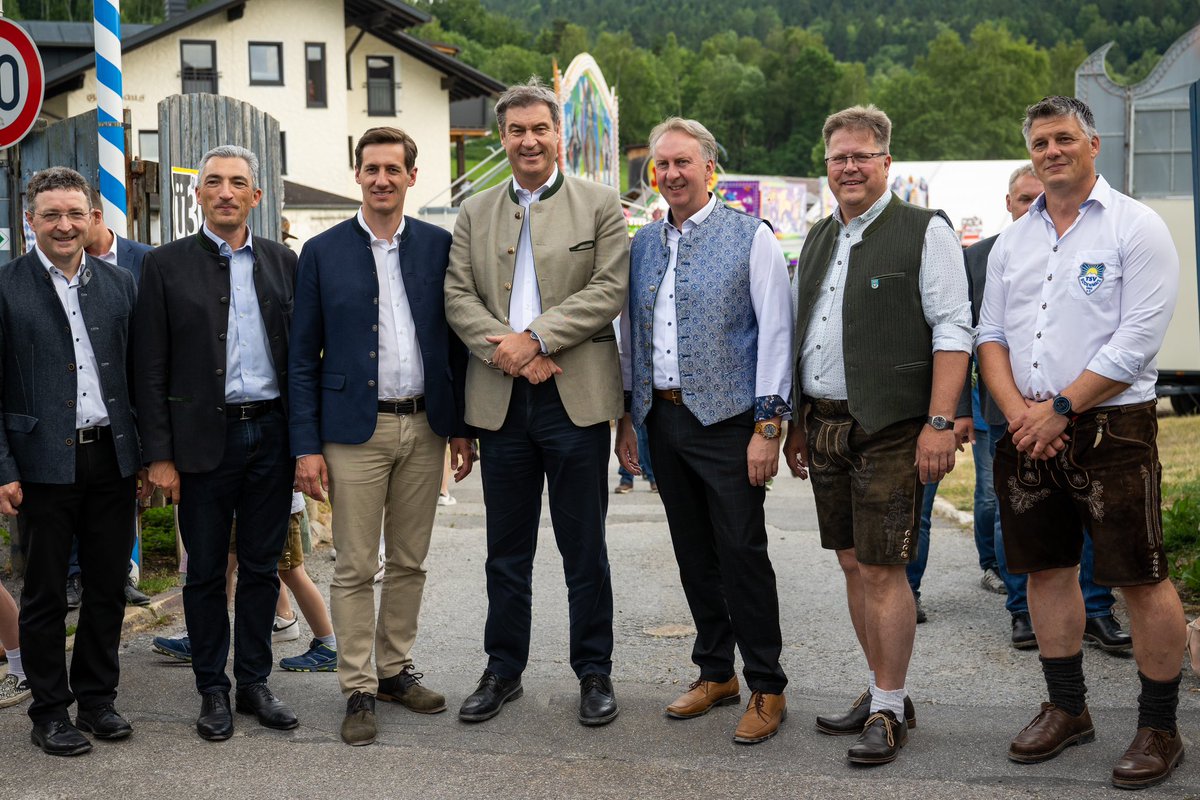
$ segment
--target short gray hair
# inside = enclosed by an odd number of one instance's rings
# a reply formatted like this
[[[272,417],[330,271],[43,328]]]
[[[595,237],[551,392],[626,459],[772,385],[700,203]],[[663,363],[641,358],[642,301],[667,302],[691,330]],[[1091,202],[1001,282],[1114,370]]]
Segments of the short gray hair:
[[[526,82],[511,86],[501,95],[494,108],[494,112],[497,119],[499,130],[503,133],[508,109],[528,107],[540,103],[546,104],[550,111],[554,128],[559,131],[561,124],[561,111],[557,97],[551,89],[542,83],[541,79],[534,74]]]
[[[890,150],[890,142],[892,127],[890,119],[884,111],[871,104],[866,106],[858,105],[844,109],[827,117],[823,127],[823,138],[826,151],[833,135],[840,130],[845,129],[870,132],[874,137],[879,148],[887,154]]]
[[[718,158],[718,148],[716,139],[704,125],[695,120],[672,116],[655,126],[652,130],[649,137],[649,149],[653,160],[658,141],[668,132],[679,132],[689,136],[697,141],[704,159],[711,161],[716,165]]]
[[[1022,131],[1027,149],[1031,144],[1031,126],[1039,119],[1069,116],[1076,120],[1085,136],[1090,140],[1099,136],[1091,109],[1082,101],[1074,97],[1057,95],[1046,97],[1026,109]]]
[[[1010,176],[1008,183],[1008,192],[1012,192],[1017,182],[1022,178],[1026,176],[1030,176],[1037,178],[1032,163],[1025,163],[1016,169]]]
[[[36,199],[39,194],[49,191],[58,190],[73,190],[82,192],[87,199],[89,210],[93,207],[92,202],[92,190],[86,178],[78,172],[67,167],[55,166],[38,171],[32,177],[26,187],[26,201],[31,210],[36,207]]]
[[[251,176],[251,189],[257,189],[259,184],[258,178],[259,166],[259,159],[251,150],[237,145],[221,145],[211,149],[202,156],[198,168],[198,182],[203,176],[207,163],[214,158],[238,158],[246,162],[250,170]]]

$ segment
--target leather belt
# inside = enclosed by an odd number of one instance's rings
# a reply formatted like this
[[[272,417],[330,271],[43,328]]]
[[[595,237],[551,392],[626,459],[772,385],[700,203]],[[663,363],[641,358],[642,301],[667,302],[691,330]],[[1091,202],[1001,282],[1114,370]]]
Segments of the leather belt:
[[[94,426],[76,430],[76,442],[81,445],[97,443],[107,438],[111,438],[111,430],[110,426]]]
[[[814,398],[804,394],[802,401],[810,405],[816,413],[831,414],[849,414],[849,407],[848,400],[841,400],[818,398]]]
[[[416,396],[416,397],[396,399],[394,400],[378,400],[378,412],[399,415],[410,415],[419,413],[425,410],[425,400],[424,396]]]
[[[678,389],[653,389],[654,396],[668,401],[678,406],[684,405],[682,391]]]
[[[232,420],[243,421],[252,420],[274,410],[278,410],[282,408],[280,400],[277,398],[269,400],[238,404],[227,404],[225,409],[227,418]]]

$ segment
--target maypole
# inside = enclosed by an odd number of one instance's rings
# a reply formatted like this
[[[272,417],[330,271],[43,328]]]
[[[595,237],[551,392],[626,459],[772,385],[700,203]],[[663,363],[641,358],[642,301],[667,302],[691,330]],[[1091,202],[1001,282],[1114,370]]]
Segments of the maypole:
[[[98,136],[100,171],[100,189],[105,220],[115,233],[121,236],[127,236],[125,136],[123,117],[123,98],[119,0],[93,0],[96,62],[98,118]]]

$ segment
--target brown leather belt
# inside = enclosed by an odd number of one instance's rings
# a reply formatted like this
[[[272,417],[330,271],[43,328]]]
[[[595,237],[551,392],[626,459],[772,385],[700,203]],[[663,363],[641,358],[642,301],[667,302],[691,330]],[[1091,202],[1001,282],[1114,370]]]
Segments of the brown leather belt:
[[[424,396],[419,396],[415,397],[392,400],[378,400],[378,412],[399,415],[412,415],[424,411],[425,407],[425,400]]]
[[[678,406],[684,405],[682,391],[678,389],[653,389],[654,396],[668,401]]]
[[[844,415],[849,413],[848,400],[839,400],[819,398],[815,398],[805,395],[801,397],[803,402],[810,405],[816,413],[829,414],[840,414]]]

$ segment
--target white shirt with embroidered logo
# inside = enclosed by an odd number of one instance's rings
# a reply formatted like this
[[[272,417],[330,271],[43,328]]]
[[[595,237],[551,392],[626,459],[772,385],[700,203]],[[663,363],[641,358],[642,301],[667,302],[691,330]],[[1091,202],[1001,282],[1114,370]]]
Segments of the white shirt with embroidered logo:
[[[1131,386],[1104,405],[1123,405],[1154,399],[1157,376],[1156,359],[1173,312],[1179,282],[1179,258],[1166,225],[1151,208],[1111,188],[1100,175],[1070,228],[1059,238],[1042,194],[1027,213],[1001,233],[990,254],[977,345],[995,341],[1008,349],[1015,384],[1027,399],[1047,401],[1087,371]]]

